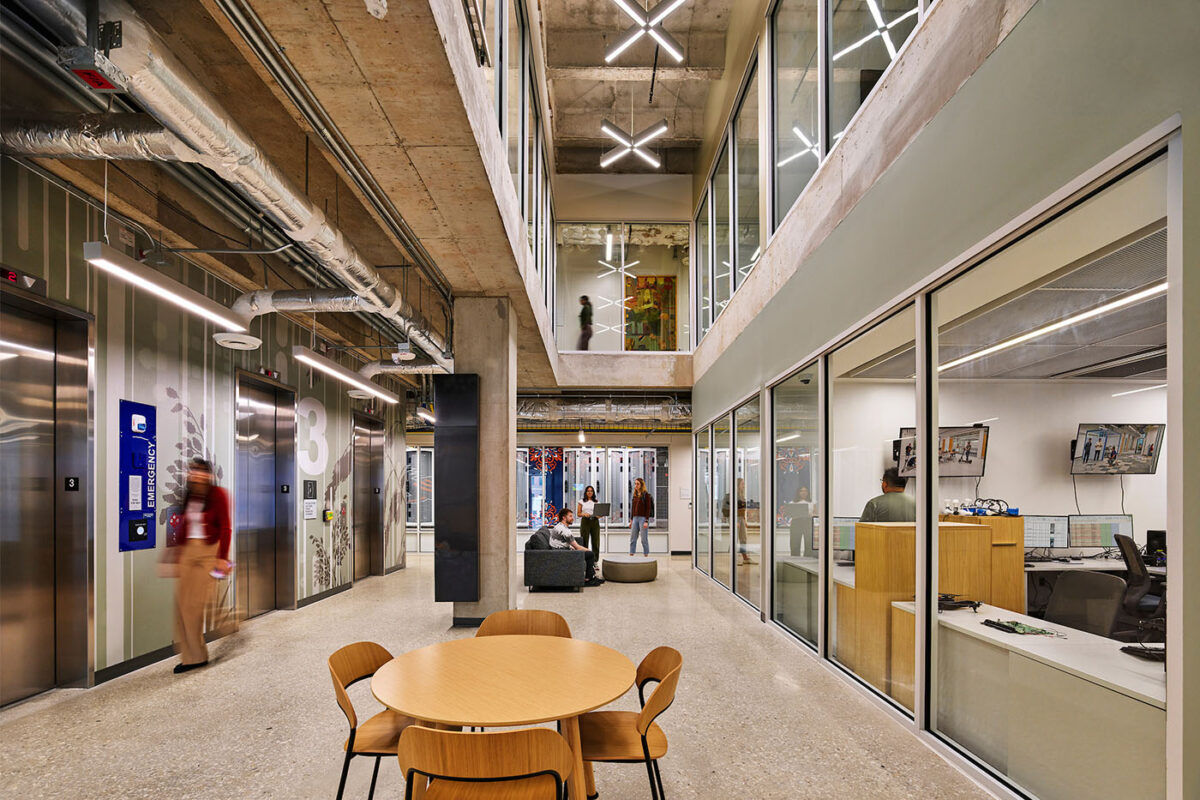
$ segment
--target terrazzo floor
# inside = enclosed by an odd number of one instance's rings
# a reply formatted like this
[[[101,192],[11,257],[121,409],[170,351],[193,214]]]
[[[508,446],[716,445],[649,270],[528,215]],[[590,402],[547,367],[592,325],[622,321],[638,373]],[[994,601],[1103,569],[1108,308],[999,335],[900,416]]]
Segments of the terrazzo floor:
[[[432,603],[432,557],[411,555],[408,569],[366,580],[345,592],[295,612],[276,612],[244,624],[239,633],[213,644],[210,667],[177,677],[169,659],[88,690],[59,690],[0,711],[0,798],[334,798],[347,725],[336,704],[326,664],[328,654],[345,643],[370,638],[396,653],[473,632],[450,628],[451,608]],[[575,636],[613,646],[636,662],[656,645],[669,644],[683,652],[684,665],[676,702],[660,719],[671,748],[660,764],[668,798],[985,798],[988,794],[920,743],[902,727],[770,625],[761,624],[749,607],[691,569],[687,558],[663,559],[656,583],[606,585],[576,593],[519,593],[518,606],[553,609],[567,617]],[[594,768],[601,799],[650,797],[644,771],[639,765],[598,765]],[[396,762],[383,762],[376,798],[403,798],[403,782]],[[366,798],[372,762],[353,761],[346,798]],[[376,708],[365,682],[350,689],[361,719]],[[636,709],[636,692],[630,692],[616,707]]]

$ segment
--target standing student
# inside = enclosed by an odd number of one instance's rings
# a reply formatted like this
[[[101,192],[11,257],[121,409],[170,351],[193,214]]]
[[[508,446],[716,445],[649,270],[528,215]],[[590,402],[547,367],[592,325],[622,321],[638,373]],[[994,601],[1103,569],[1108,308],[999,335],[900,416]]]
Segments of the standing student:
[[[738,545],[738,551],[741,558],[740,563],[744,565],[755,563],[749,556],[747,545],[747,506],[745,478],[738,478],[736,484],[736,530]]]
[[[585,547],[589,546],[589,538],[591,549],[597,560],[599,559],[599,547],[600,529],[599,520],[594,514],[594,508],[596,504],[596,496],[594,486],[588,485],[584,490],[582,499],[577,503],[577,514],[580,520],[580,538]]]
[[[812,500],[808,485],[800,485],[797,490],[794,500],[785,506],[784,512],[790,519],[789,531],[790,535],[790,556],[803,556],[811,546],[813,534],[813,519],[815,515],[815,505]]]
[[[644,556],[649,557],[648,532],[648,521],[654,517],[654,505],[653,498],[648,494],[643,478],[635,478],[634,491],[631,508],[632,522],[631,526],[630,551],[631,556],[635,554],[637,542],[640,533]]]
[[[179,674],[208,664],[208,653],[203,631],[204,613],[213,597],[217,577],[227,575],[232,567],[228,559],[231,538],[230,505],[228,494],[220,487],[213,485],[212,466],[202,458],[195,458],[189,463],[186,492],[182,505],[183,520],[178,538],[172,545],[183,549],[177,560],[179,565],[174,628],[174,642],[181,659],[174,671]]]
[[[588,350],[590,340],[593,334],[593,307],[588,296],[584,295],[579,298],[581,307],[579,316],[580,328],[580,335],[577,348],[579,350]]]

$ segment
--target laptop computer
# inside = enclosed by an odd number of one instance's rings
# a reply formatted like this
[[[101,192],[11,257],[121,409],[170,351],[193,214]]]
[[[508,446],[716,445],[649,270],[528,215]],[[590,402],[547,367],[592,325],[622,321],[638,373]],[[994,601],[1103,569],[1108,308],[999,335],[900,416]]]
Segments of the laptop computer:
[[[593,508],[593,517],[604,517],[610,515],[611,511],[611,503],[596,502]]]

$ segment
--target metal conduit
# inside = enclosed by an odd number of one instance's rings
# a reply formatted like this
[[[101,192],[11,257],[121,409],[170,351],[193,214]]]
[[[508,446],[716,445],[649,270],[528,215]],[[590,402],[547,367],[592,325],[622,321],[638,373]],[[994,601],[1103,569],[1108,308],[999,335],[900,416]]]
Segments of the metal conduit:
[[[448,345],[436,332],[430,331],[422,318],[378,271],[364,259],[315,205],[265,156],[246,132],[230,118],[202,84],[178,61],[153,30],[122,0],[106,0],[102,6],[102,17],[122,20],[124,45],[108,53],[111,61],[121,72],[125,91],[196,152],[198,160],[244,192],[276,225],[367,301],[379,314],[398,321],[414,343],[447,372],[454,369]],[[49,28],[71,27],[64,35],[77,41],[85,37],[86,23],[81,9],[66,0],[42,0],[33,10]]]

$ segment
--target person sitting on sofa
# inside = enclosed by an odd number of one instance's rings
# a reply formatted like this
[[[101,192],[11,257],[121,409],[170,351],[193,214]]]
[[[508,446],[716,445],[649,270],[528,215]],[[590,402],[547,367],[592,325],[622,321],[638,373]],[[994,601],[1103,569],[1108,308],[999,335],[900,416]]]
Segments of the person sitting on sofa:
[[[585,586],[598,586],[604,583],[603,579],[598,577],[595,572],[596,556],[590,549],[579,544],[569,528],[574,518],[574,512],[568,508],[564,508],[557,513],[558,522],[551,532],[550,541],[551,549],[571,549],[585,551],[586,571],[586,579]]]

